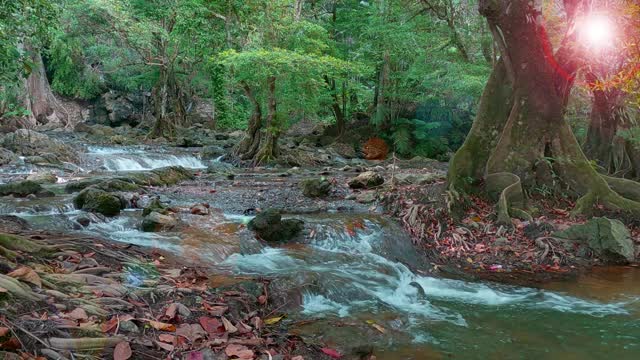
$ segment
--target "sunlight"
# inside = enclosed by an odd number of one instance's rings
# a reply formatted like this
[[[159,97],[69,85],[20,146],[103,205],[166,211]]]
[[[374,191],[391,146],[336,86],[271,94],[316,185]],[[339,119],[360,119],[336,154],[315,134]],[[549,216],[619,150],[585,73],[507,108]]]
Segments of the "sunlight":
[[[608,17],[603,15],[592,15],[583,20],[581,28],[581,40],[590,48],[596,50],[600,50],[611,46],[614,39],[614,25]]]

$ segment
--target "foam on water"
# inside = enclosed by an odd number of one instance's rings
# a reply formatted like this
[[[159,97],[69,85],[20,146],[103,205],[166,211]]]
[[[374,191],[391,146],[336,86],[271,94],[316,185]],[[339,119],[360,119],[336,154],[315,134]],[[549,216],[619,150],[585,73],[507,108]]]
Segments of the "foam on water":
[[[466,282],[459,280],[437,278],[417,275],[402,263],[392,261],[376,253],[383,239],[383,232],[379,225],[367,222],[366,230],[350,236],[332,227],[319,226],[316,231],[324,236],[317,236],[309,245],[311,252],[284,248],[266,248],[259,254],[244,255],[236,254],[224,261],[239,273],[287,276],[299,276],[301,282],[306,281],[303,274],[318,274],[313,278],[318,280],[320,290],[303,294],[303,313],[308,315],[328,313],[343,317],[353,312],[375,311],[382,304],[411,318],[417,317],[432,321],[445,321],[461,326],[467,326],[467,322],[460,313],[452,308],[464,304],[486,307],[503,307],[535,309],[599,316],[629,313],[625,308],[630,302],[606,304],[542,290],[504,285]]]
[[[180,245],[180,240],[178,237],[165,234],[152,233],[148,232],[144,232],[137,230],[131,222],[132,220],[125,217],[121,217],[110,221],[102,223],[93,223],[88,226],[86,230],[92,233],[97,233],[112,240],[125,243],[177,252],[181,249]]]

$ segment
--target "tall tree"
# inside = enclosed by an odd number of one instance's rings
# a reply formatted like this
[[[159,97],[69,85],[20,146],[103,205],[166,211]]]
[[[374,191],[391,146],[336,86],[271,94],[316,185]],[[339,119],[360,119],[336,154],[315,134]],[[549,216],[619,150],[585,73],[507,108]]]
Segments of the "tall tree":
[[[483,95],[478,116],[466,141],[452,159],[448,176],[451,194],[455,198],[460,190],[467,189],[484,181],[487,190],[498,199],[498,221],[509,223],[511,216],[529,217],[522,208],[526,206],[525,192],[539,186],[554,188],[559,181],[580,196],[574,213],[588,213],[597,202],[609,208],[640,213],[640,184],[600,175],[590,164],[581,149],[564,117],[564,111],[577,69],[571,56],[574,33],[568,32],[557,52],[553,53],[549,36],[546,30],[540,3],[526,0],[482,0],[479,5],[480,13],[486,17],[501,52],[501,59],[495,67]],[[580,1],[564,1],[567,28],[571,28],[577,12],[582,9]]]

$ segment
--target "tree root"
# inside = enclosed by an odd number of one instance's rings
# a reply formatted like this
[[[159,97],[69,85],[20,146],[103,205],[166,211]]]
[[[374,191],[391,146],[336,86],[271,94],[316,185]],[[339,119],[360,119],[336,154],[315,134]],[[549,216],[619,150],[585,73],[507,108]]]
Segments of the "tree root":
[[[20,236],[12,235],[8,234],[0,233],[0,246],[8,250],[17,251],[21,251],[29,253],[37,253],[43,250],[44,247],[32,241]]]
[[[1,287],[9,291],[10,294],[18,298],[30,301],[38,301],[46,299],[44,296],[34,293],[28,286],[22,284],[17,280],[11,277],[4,275],[0,274],[0,287]]]
[[[490,197],[495,197],[498,193],[497,212],[497,224],[510,225],[512,215],[517,216],[521,216],[528,220],[532,217],[523,210],[517,207],[524,205],[524,194],[521,182],[520,177],[512,173],[502,172],[486,175],[486,189]]]
[[[101,338],[78,338],[74,339],[62,338],[49,338],[48,342],[51,348],[58,350],[85,351],[96,350],[101,350],[107,348],[116,346],[119,343],[125,340],[123,337],[105,337]]]

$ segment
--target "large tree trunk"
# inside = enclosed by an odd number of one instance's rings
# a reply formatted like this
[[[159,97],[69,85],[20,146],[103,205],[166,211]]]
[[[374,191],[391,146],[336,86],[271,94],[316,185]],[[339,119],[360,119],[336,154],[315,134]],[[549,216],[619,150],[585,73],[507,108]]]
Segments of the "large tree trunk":
[[[171,138],[175,136],[177,127],[186,126],[186,110],[184,96],[175,76],[175,72],[167,66],[161,66],[158,81],[153,91],[154,113],[156,120],[151,133],[152,137],[159,137],[161,136]]]
[[[452,160],[449,178],[450,188],[454,194],[460,189],[459,184],[484,182],[486,191],[498,200],[498,216],[500,222],[510,222],[510,216],[529,217],[522,209],[526,206],[524,193],[542,187],[556,189],[559,183],[581,197],[576,208],[577,213],[589,211],[595,202],[603,203],[611,208],[629,210],[640,213],[640,203],[625,199],[613,191],[609,185],[620,188],[621,184],[616,181],[608,181],[597,173],[588,162],[564,117],[567,90],[573,82],[573,74],[557,62],[550,50],[549,41],[540,17],[540,11],[532,6],[530,0],[482,0],[480,4],[480,12],[488,19],[494,38],[501,50],[501,61],[497,64],[483,97],[478,117],[465,143]],[[507,90],[511,82],[511,93]],[[502,124],[506,112],[508,116]]]
[[[276,90],[276,77],[274,76],[268,78],[268,102],[267,106],[268,110],[267,117],[265,123],[265,127],[260,146],[254,158],[254,165],[260,165],[275,159],[279,155],[279,151],[277,143],[280,133],[279,127],[276,120],[277,113]]]
[[[31,52],[31,60],[33,65],[33,69],[28,77],[24,82],[25,97],[24,102],[24,107],[30,114],[23,122],[24,127],[31,128],[44,125],[51,127],[65,126],[69,117],[65,109],[59,104],[51,90],[40,52],[31,48],[26,45],[26,50]]]
[[[246,134],[243,139],[239,144],[234,153],[242,160],[253,159],[259,147],[261,138],[262,120],[262,111],[260,103],[257,100],[250,86],[246,82],[242,82],[242,86],[246,96],[252,105],[253,109],[248,125]]]

